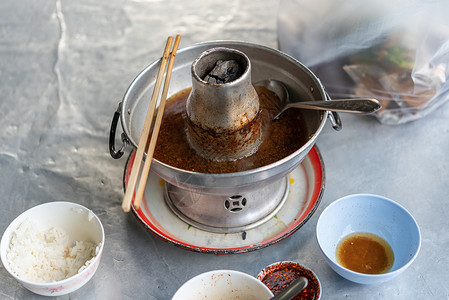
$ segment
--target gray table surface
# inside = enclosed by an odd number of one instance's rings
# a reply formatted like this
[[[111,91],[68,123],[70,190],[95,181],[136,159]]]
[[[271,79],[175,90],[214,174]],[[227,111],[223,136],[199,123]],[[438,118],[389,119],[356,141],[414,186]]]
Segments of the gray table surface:
[[[276,22],[278,1],[204,1],[120,0],[100,1],[22,0],[1,0],[0,8],[0,232],[4,231],[10,222],[23,211],[38,204],[56,200],[71,201],[87,206],[99,216],[105,228],[106,240],[102,261],[93,279],[77,291],[59,299],[169,299],[182,284],[196,274],[215,269],[233,269],[255,275],[266,265],[281,260],[295,260],[315,270],[323,285],[323,299],[449,299],[449,235],[447,231],[449,220],[448,198],[449,190],[449,105],[444,105],[423,119],[400,126],[383,125],[373,118],[341,114],[344,130],[335,132],[328,123],[317,142],[326,166],[326,188],[319,208],[310,220],[292,236],[270,247],[244,254],[220,256],[190,252],[171,245],[148,233],[132,214],[123,213],[120,206],[123,195],[122,175],[126,159],[114,160],[108,154],[108,135],[112,116],[127,87],[140,71],[159,56],[168,35],[182,33],[181,47],[208,40],[228,39],[249,41],[275,48],[277,44]],[[319,250],[315,236],[315,228],[319,215],[326,206],[340,197],[354,193],[375,193],[391,198],[406,207],[416,219],[422,232],[422,246],[420,254],[410,268],[390,282],[374,286],[351,283],[330,270]],[[43,299],[24,289],[0,265],[0,299]]]

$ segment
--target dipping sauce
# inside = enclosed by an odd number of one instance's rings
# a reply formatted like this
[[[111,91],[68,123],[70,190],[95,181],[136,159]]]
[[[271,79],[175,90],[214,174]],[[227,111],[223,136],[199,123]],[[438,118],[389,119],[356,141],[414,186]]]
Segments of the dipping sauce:
[[[374,234],[365,232],[357,232],[344,237],[337,246],[336,251],[337,262],[344,267],[356,272],[368,274],[380,274],[388,272],[394,264],[394,254],[392,249],[388,243],[382,238]]]
[[[260,101],[262,124],[262,141],[256,153],[248,157],[232,161],[216,161],[207,159],[199,155],[191,147],[187,139],[186,101],[190,93],[190,88],[181,91],[171,97],[167,101],[155,151],[154,158],[171,166],[185,170],[203,173],[229,173],[249,170],[273,163],[295,152],[309,140],[308,132],[304,118],[300,111],[296,109],[286,110],[278,120],[271,120],[278,110],[279,102],[277,95],[264,88],[256,88]]]
[[[305,299],[318,299],[320,294],[320,288],[319,281],[311,271],[294,262],[281,262],[281,263],[272,265],[264,269],[263,272],[265,274],[262,278],[258,277],[273,293],[275,295],[292,283],[296,279],[302,276],[307,278],[308,284],[305,289],[300,292],[293,298],[294,300]]]

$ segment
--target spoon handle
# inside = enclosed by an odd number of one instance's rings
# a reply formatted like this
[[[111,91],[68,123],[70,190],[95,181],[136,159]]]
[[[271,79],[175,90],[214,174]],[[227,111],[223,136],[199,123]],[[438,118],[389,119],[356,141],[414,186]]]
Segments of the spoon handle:
[[[273,297],[272,296],[271,300],[288,300],[293,298],[294,297],[307,286],[308,282],[307,278],[301,276],[294,281],[289,285]]]
[[[380,109],[381,106],[378,100],[371,98],[360,98],[356,99],[342,99],[323,101],[317,101],[297,102],[289,103],[284,107],[283,111],[292,107],[299,108],[310,109],[325,110],[341,112],[345,112],[365,114],[373,113]]]

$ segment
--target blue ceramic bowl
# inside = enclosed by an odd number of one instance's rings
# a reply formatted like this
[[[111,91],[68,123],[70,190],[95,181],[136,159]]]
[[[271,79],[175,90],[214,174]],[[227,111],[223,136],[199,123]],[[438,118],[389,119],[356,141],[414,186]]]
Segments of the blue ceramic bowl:
[[[387,281],[403,272],[417,257],[421,244],[421,236],[419,228],[414,218],[405,208],[393,201],[382,196],[367,194],[355,194],[338,199],[329,205],[321,214],[317,224],[316,233],[318,244],[328,263],[333,270],[344,278],[357,283],[366,284],[374,284]],[[379,274],[366,274],[352,271],[340,265],[336,258],[336,248],[341,239],[352,233],[368,232],[381,237],[391,246],[394,254],[394,262],[392,267],[387,273]]]

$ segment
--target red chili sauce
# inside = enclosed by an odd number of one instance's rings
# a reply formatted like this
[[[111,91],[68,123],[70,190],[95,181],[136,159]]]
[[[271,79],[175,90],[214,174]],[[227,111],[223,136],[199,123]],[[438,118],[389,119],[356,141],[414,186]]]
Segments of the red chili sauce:
[[[265,270],[265,275],[262,279],[262,281],[273,293],[275,295],[292,283],[296,279],[302,276],[306,277],[308,281],[307,287],[294,297],[293,300],[305,299],[309,300],[314,299],[318,299],[320,292],[320,288],[318,280],[310,270],[304,268],[297,264],[290,262],[282,262],[282,263],[274,265]]]

